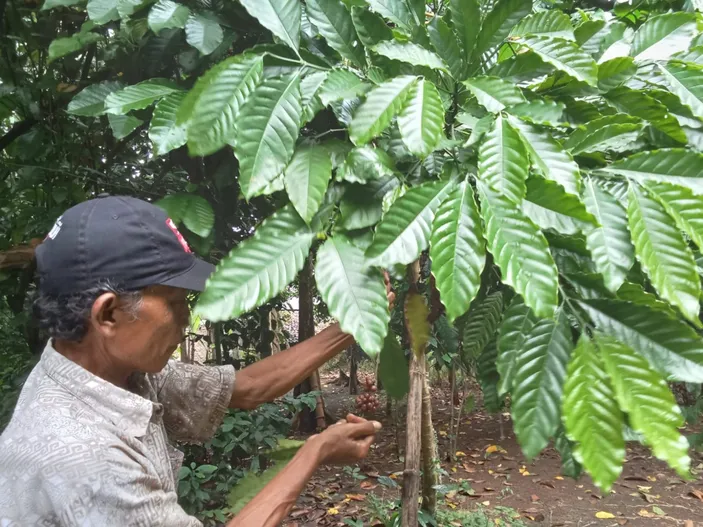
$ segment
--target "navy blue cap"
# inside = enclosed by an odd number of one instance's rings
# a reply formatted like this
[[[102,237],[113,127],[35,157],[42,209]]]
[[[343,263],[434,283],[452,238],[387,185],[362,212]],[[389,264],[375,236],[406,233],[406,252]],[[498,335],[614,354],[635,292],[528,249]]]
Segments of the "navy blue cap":
[[[41,291],[51,295],[62,295],[76,293],[108,280],[116,286],[129,290],[138,290],[153,285],[164,285],[202,292],[209,275],[214,271],[214,266],[195,257],[173,222],[161,208],[150,203],[131,197],[108,196],[87,201],[70,208],[58,219],[42,244],[36,248],[36,257]]]

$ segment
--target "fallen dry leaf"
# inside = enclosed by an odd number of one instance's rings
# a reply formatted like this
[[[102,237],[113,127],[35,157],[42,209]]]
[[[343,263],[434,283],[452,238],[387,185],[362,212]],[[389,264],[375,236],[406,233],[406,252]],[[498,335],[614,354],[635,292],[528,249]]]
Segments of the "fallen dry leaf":
[[[611,513],[604,511],[600,511],[595,514],[596,518],[601,519],[614,519],[615,515]]]
[[[369,481],[362,481],[360,485],[360,488],[366,490],[372,490],[379,486]]]
[[[540,499],[541,498],[537,495],[533,494],[531,497],[531,501],[534,502],[538,502]]]
[[[337,508],[333,507],[327,510],[327,514],[330,515],[337,515],[339,514],[339,510]]]
[[[647,518],[653,518],[657,516],[645,509],[641,509],[638,513],[639,516]]]
[[[548,481],[540,481],[539,484],[546,487],[553,489],[555,489],[555,485],[552,482]]]
[[[684,527],[694,527],[694,524],[692,520],[686,520],[684,523]]]
[[[466,453],[465,453],[461,451],[457,451],[455,454],[455,457],[459,458],[460,457],[466,457]]]
[[[556,476],[555,479],[558,480],[564,480],[564,477],[560,476]]]
[[[346,494],[345,497],[346,499],[356,501],[364,501],[365,497],[364,495],[360,494]]]
[[[498,452],[503,453],[507,453],[507,451],[501,447],[497,445],[489,445],[486,449],[486,454],[490,454]]]
[[[697,498],[702,501],[703,501],[703,491],[697,490],[699,489],[695,489],[689,492],[690,497],[691,496]]]

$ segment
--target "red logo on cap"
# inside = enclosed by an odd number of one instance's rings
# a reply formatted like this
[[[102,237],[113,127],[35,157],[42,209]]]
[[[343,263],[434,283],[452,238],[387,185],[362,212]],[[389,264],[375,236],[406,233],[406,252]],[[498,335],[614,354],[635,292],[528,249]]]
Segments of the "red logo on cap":
[[[192,252],[187,243],[185,239],[179,231],[173,221],[169,217],[166,221],[167,226],[173,231],[181,245],[187,253],[192,253]]]

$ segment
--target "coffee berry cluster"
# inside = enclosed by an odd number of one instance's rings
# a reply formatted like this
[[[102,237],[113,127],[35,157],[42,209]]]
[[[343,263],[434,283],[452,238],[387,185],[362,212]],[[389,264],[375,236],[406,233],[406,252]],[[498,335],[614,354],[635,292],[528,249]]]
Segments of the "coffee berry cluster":
[[[377,392],[377,388],[372,378],[367,377],[362,384],[365,393],[358,395],[356,399],[356,406],[358,411],[362,413],[374,412],[379,406],[379,401],[376,392]]]

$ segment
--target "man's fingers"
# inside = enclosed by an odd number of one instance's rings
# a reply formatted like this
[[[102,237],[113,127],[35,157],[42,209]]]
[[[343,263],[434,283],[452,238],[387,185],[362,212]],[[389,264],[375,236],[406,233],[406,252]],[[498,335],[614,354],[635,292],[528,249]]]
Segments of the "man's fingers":
[[[350,437],[357,439],[358,438],[375,435],[376,432],[381,429],[381,423],[374,421],[368,421],[361,423],[350,423]]]
[[[353,423],[360,423],[368,421],[364,418],[350,413],[351,414],[347,414],[346,418],[346,422]]]

